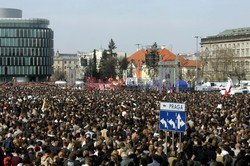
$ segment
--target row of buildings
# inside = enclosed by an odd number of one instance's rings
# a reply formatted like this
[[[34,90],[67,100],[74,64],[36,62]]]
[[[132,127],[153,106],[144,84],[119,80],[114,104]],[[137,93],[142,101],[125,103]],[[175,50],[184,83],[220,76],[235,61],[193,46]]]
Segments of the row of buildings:
[[[200,62],[195,60],[191,60],[182,55],[176,55],[167,49],[166,48],[157,49],[161,58],[158,64],[157,73],[153,78],[158,78],[165,79],[173,85],[178,75],[178,78],[186,80],[189,82],[194,82],[197,69],[196,66],[200,69]],[[84,78],[86,76],[92,76],[87,73],[87,68],[91,65],[90,63],[93,58],[93,52],[87,53],[79,52],[75,54],[64,54],[57,51],[54,57],[54,71],[61,71],[65,74],[65,78],[69,83],[73,84],[76,80]],[[152,74],[152,69],[147,66],[145,61],[147,53],[151,49],[142,49],[137,51],[128,58],[128,65],[127,70],[123,72],[122,80],[127,77],[134,78],[137,80],[145,79],[149,80],[153,79]],[[102,56],[103,50],[96,50],[97,64],[97,70],[99,70],[99,66]],[[125,57],[125,52],[117,52],[117,56],[121,58]],[[178,72],[176,74],[176,68],[178,64]]]
[[[56,70],[64,74],[67,81],[73,84],[75,80],[82,79],[89,75],[87,69],[90,65],[94,54],[93,52],[78,52],[74,54],[65,54],[58,51],[54,54],[54,42],[53,31],[49,26],[49,20],[36,18],[22,18],[22,10],[3,8],[0,11],[0,82],[15,81],[21,82],[26,81],[46,81],[51,80],[51,77]],[[153,79],[152,75],[158,78],[165,79],[173,85],[176,78],[184,80],[191,83],[209,81],[225,81],[228,75],[241,79],[250,79],[249,72],[250,68],[249,64],[250,60],[250,28],[242,28],[238,29],[225,30],[217,35],[201,38],[201,51],[195,54],[195,59],[185,55],[174,54],[166,48],[157,48],[157,52],[160,56],[159,61],[153,69],[148,67],[146,63],[148,53],[150,53],[151,49],[140,49],[128,57],[129,64],[127,70],[123,72],[126,77],[133,77],[137,79]],[[96,64],[98,70],[103,51],[96,49],[95,54],[97,59]],[[125,52],[117,52],[118,57],[125,57]]]
[[[54,71],[58,71],[64,73],[64,78],[68,83],[73,84],[77,80],[82,80],[87,77],[92,77],[91,73],[93,69],[91,68],[94,56],[95,53],[96,57],[96,63],[97,71],[99,71],[100,64],[103,53],[104,50],[100,49],[96,49],[94,54],[94,51],[90,52],[78,52],[74,54],[69,54],[61,53],[58,51],[56,52],[54,57],[53,60],[54,61],[53,66]],[[117,56],[117,58],[121,59],[126,56],[126,52],[116,52]]]

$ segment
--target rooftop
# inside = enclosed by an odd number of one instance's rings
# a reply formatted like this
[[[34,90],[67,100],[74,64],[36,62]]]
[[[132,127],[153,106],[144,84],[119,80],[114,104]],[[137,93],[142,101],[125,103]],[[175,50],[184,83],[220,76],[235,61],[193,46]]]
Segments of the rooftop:
[[[201,39],[201,45],[203,44],[220,43],[224,42],[241,41],[246,41],[250,40],[250,27],[248,27],[244,28],[230,29],[225,30],[217,35],[212,36],[208,36],[204,38]]]
[[[229,29],[225,30],[217,35],[218,36],[228,36],[237,35],[250,34],[250,27],[245,27],[247,28],[241,28],[233,29]]]

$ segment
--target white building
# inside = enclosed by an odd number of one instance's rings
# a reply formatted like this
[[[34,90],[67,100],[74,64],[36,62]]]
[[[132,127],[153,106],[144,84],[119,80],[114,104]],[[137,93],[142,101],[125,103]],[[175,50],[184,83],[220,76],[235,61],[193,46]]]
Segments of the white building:
[[[54,57],[54,65],[53,63],[54,72],[57,71],[57,70],[65,73],[66,81],[70,84],[74,84],[75,81],[83,78],[82,68],[80,66],[79,56],[76,54],[67,54],[59,53],[59,51],[57,51]]]
[[[86,64],[81,63],[81,66],[89,66],[94,56],[94,51],[90,52],[78,52],[78,55],[80,59],[85,59],[85,62]],[[99,67],[101,59],[103,54],[103,50],[101,49],[97,49],[95,50],[96,52],[96,61],[97,71],[99,71]]]
[[[229,70],[228,74],[233,73],[236,71],[241,72],[243,78],[250,80],[250,68],[249,64],[250,60],[250,26],[249,28],[229,29],[222,32],[217,35],[204,38],[201,39],[201,55],[203,59],[207,58],[207,64],[203,66],[204,68],[204,76],[205,80],[210,81],[225,81],[226,78],[224,78],[225,72],[223,76],[219,71],[215,73],[215,70],[213,66],[213,61],[215,57],[219,55],[218,50],[231,50],[234,54],[232,63],[228,64],[228,70]],[[225,64],[222,64],[218,67],[224,68]],[[225,80],[217,80],[217,78],[220,78]]]

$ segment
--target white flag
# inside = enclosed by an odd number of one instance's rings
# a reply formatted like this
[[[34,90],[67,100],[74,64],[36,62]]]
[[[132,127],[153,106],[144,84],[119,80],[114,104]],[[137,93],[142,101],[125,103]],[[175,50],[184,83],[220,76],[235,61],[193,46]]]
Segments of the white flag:
[[[233,86],[233,83],[231,78],[229,77],[228,76],[228,81],[225,88],[226,88],[224,95],[225,95],[229,94]]]

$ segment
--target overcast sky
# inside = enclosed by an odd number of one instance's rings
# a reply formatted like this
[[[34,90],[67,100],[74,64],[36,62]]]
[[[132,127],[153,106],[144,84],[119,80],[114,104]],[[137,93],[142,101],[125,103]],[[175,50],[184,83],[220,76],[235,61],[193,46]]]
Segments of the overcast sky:
[[[28,18],[45,18],[50,20],[50,27],[54,32],[54,49],[64,53],[75,53],[79,51],[87,52],[99,47],[107,48],[108,43],[111,38],[115,41],[118,51],[125,51],[129,55],[136,51],[137,46],[134,44],[150,45],[155,42],[159,45],[164,45],[175,53],[191,53],[195,51],[195,40],[192,36],[198,35],[203,37],[208,36],[215,35],[226,29],[245,27],[250,27],[249,17],[250,13],[249,7],[250,5],[250,0],[0,0],[0,7],[5,8],[17,8],[23,10],[23,17]]]

